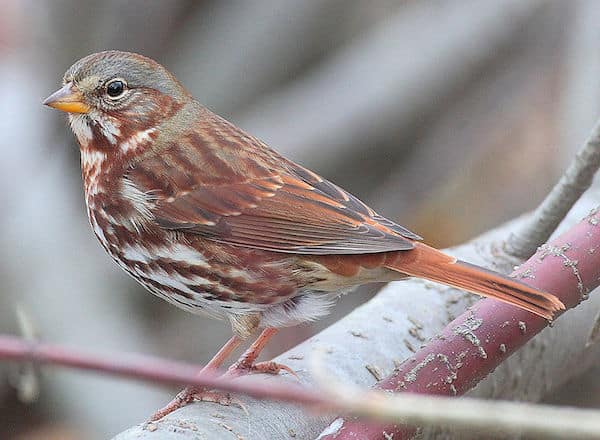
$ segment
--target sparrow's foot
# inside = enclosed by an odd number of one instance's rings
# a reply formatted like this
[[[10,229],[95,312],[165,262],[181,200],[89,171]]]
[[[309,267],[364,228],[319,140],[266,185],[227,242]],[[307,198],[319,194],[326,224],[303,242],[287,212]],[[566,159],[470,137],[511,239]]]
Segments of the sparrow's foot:
[[[234,397],[229,393],[214,390],[210,390],[200,387],[186,387],[168,404],[153,415],[150,419],[151,422],[157,421],[174,411],[187,405],[192,402],[211,402],[226,406],[236,405],[246,412],[247,412],[245,405],[238,399]]]
[[[196,394],[203,391],[203,388],[191,387],[187,387],[178,393],[174,399],[170,401],[167,405],[157,411],[148,419],[152,422],[157,421],[176,410],[185,406],[194,400]]]
[[[271,361],[255,363],[257,358],[267,343],[278,330],[272,328],[266,328],[238,360],[232,365],[222,377],[234,378],[251,373],[257,373],[278,374],[283,370],[298,378],[295,372],[288,366]],[[224,405],[230,405],[235,404],[246,410],[243,404],[229,393],[207,389],[203,387],[188,387],[183,390],[168,404],[153,415],[149,421],[156,421],[176,410],[185,406],[191,402],[196,401],[212,402]],[[224,360],[240,343],[240,339],[234,336],[228,342],[200,373],[213,371],[221,366]]]
[[[277,375],[282,371],[285,371],[292,375],[298,379],[297,374],[289,367],[283,364],[277,363],[273,361],[268,361],[256,363],[250,363],[245,361],[247,359],[241,358],[229,368],[226,374],[229,376],[236,377],[247,374],[261,373]]]
[[[255,362],[269,340],[276,334],[277,330],[273,328],[267,328],[261,332],[259,336],[234,364],[229,368],[226,374],[227,376],[236,377],[246,374],[253,373],[279,374],[282,370],[287,372],[298,378],[295,372],[288,366],[271,361],[261,362]]]
[[[176,397],[164,407],[153,414],[149,421],[156,421],[176,410],[185,406],[189,403],[195,400],[203,400],[203,398],[213,398],[209,401],[216,401],[216,393],[208,390],[204,387],[192,386],[188,386],[176,395]],[[220,368],[223,363],[236,347],[241,343],[241,339],[236,336],[232,336],[228,341],[219,351],[199,373],[199,377],[204,373],[213,373],[216,369]],[[227,399],[222,398],[224,403]]]

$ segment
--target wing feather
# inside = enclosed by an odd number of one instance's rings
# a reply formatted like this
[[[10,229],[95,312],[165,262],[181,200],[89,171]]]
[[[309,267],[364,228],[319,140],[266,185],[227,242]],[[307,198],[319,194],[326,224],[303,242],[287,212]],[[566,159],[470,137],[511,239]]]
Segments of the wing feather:
[[[168,146],[158,154],[150,154],[133,164],[125,177],[141,190],[153,194],[155,205],[152,210],[155,220],[161,227],[198,235],[218,242],[278,252],[321,255],[370,253],[414,249],[413,240],[420,240],[418,236],[378,214],[354,196],[309,170],[279,156],[259,141],[250,137],[225,121],[213,115],[213,120],[205,119],[203,129],[195,132],[187,143]],[[207,133],[204,138],[197,133]]]

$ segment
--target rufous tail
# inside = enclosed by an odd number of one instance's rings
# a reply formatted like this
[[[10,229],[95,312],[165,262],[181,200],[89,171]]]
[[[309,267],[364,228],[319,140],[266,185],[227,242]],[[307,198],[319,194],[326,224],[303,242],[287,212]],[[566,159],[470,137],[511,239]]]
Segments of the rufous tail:
[[[516,280],[495,272],[456,259],[422,243],[416,242],[414,250],[396,252],[386,260],[385,267],[411,276],[425,279],[461,289],[487,297],[494,298],[526,310],[545,318],[551,320],[556,312],[566,309],[563,303],[554,295],[540,291]]]

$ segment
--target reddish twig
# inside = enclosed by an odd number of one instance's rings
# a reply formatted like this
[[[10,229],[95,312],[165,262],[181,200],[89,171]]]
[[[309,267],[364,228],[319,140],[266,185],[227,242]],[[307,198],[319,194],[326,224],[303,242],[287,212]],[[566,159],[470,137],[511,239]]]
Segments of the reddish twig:
[[[218,373],[197,375],[201,368],[197,365],[169,361],[149,356],[135,355],[104,356],[85,352],[56,345],[31,342],[17,337],[0,335],[0,360],[11,360],[41,364],[49,364],[98,372],[105,374],[168,385],[196,385],[249,395],[258,398],[265,398],[290,402],[311,406],[327,406],[327,401],[316,391],[296,383],[284,381],[272,381],[266,382],[257,378],[245,378],[245,380],[235,380],[219,377]]]
[[[403,362],[392,375],[378,384],[379,389],[438,395],[461,395],[471,389],[508,357],[548,325],[547,321],[537,316],[493,300],[482,300],[451,323],[425,347]],[[587,293],[600,284],[600,229],[597,225],[600,221],[595,209],[581,222],[554,240],[539,248],[537,253],[512,274],[536,288],[557,294],[567,308],[571,308],[587,297]],[[415,427],[375,424],[365,424],[356,420],[346,420],[338,423],[334,432],[319,439],[379,439],[384,431],[395,439],[411,438],[415,431]]]
[[[34,343],[14,337],[0,335],[0,359],[57,365],[168,384],[191,384],[218,388],[252,396],[296,403],[312,409],[325,409],[341,411],[380,421],[410,420],[416,423],[451,423],[464,429],[481,429],[493,425],[499,432],[521,432],[542,434],[547,438],[563,438],[567,434],[588,439],[598,438],[600,430],[597,411],[577,409],[562,409],[557,407],[519,403],[486,401],[478,399],[463,399],[457,404],[453,399],[410,394],[391,396],[376,391],[344,386],[327,377],[324,388],[318,391],[295,383],[247,378],[241,382],[211,374],[197,375],[197,366],[143,356],[105,356],[95,355],[55,345]],[[150,433],[159,427],[152,424],[146,424]],[[476,411],[477,417],[464,417]],[[547,419],[553,420],[555,425],[548,425]]]

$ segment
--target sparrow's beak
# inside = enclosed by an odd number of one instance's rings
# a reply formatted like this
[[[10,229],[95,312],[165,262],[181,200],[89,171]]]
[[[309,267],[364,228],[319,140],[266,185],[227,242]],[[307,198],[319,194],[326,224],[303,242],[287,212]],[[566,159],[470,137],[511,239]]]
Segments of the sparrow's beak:
[[[84,102],[84,98],[81,92],[70,82],[48,97],[42,104],[70,113],[89,113],[90,107]]]

